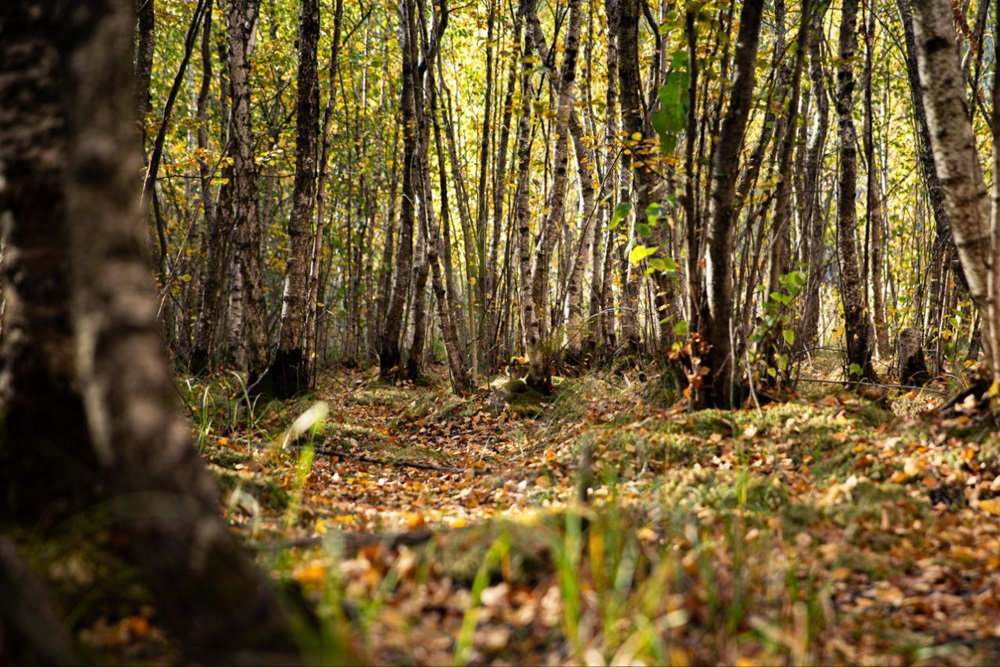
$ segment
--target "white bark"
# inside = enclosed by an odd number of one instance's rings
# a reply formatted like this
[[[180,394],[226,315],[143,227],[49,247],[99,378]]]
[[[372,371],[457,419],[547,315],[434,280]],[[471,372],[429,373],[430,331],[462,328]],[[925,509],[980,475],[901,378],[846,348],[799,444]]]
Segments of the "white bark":
[[[988,325],[985,329],[989,340],[986,346],[990,368],[1000,352],[1000,328],[993,284],[997,282],[991,231],[991,214],[965,98],[966,92],[956,43],[951,3],[947,0],[919,0],[913,3],[915,36],[918,46],[918,66],[933,151],[943,190],[945,208],[949,216],[952,232],[967,279],[971,296]]]

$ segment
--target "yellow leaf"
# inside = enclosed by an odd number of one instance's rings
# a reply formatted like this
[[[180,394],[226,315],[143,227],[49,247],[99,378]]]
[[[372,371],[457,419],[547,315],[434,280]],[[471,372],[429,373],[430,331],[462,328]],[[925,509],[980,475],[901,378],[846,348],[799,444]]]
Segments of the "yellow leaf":
[[[635,141],[640,141],[644,138],[641,132],[636,132],[631,135],[631,139]]]
[[[979,508],[983,511],[994,516],[1000,516],[1000,499],[993,498],[985,500],[979,502]]]
[[[637,533],[637,537],[642,541],[648,543],[653,542],[657,539],[657,535],[649,526],[641,528]]]

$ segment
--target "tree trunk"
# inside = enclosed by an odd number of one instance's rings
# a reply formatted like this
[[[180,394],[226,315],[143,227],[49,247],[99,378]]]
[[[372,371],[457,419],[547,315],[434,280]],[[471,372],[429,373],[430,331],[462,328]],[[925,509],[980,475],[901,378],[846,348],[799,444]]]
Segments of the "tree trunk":
[[[0,8],[0,33],[7,35],[0,82],[0,114],[15,121],[0,129],[0,163],[7,179],[7,202],[13,205],[10,256],[40,253],[38,263],[66,282],[68,289],[48,294],[6,283],[20,300],[23,329],[17,346],[5,335],[5,368],[15,376],[10,386],[16,391],[46,391],[5,400],[6,428],[19,401],[32,401],[48,410],[48,423],[58,423],[60,434],[48,443],[59,458],[78,459],[86,442],[99,465],[105,506],[128,533],[130,546],[161,613],[195,659],[219,659],[220,653],[247,655],[255,651],[294,651],[290,629],[277,605],[273,589],[217,515],[217,493],[192,444],[188,422],[176,410],[175,391],[160,336],[144,231],[136,206],[136,177],[142,164],[132,124],[124,121],[134,115],[130,61],[132,29],[130,1],[69,5],[50,2],[17,3]],[[45,489],[54,501],[70,498],[68,486],[54,486],[51,475]],[[36,94],[12,96],[1,88],[12,83]],[[38,442],[40,420],[20,443]],[[12,267],[23,285],[31,263]],[[65,410],[59,400],[67,400],[86,409]],[[47,290],[53,287],[52,278],[37,283]],[[37,485],[37,478],[22,478],[21,484]],[[45,360],[26,367],[24,359]]]
[[[881,187],[879,181],[879,171],[875,158],[875,150],[872,93],[876,23],[874,0],[867,4],[867,16],[865,31],[865,64],[863,80],[864,97],[863,142],[866,165],[866,224],[868,243],[870,250],[870,271],[872,302],[872,311],[877,349],[881,359],[888,359],[891,355],[883,294],[882,271],[882,245],[883,215]]]
[[[247,385],[253,392],[268,368],[268,336],[263,279],[263,261],[261,255],[261,225],[258,214],[258,192],[257,173],[254,157],[249,75],[250,71],[249,54],[259,12],[259,0],[231,0],[228,10],[226,36],[229,49],[229,57],[232,111],[230,154],[233,160],[233,193],[235,240],[243,292],[242,318],[246,355]]]
[[[757,49],[763,4],[763,0],[745,0],[741,10],[735,60],[736,71],[728,108],[722,123],[718,144],[712,164],[709,219],[706,237],[705,274],[707,305],[701,309],[708,348],[705,359],[708,375],[696,379],[691,398],[698,407],[731,407],[735,402],[735,385],[736,365],[732,355],[731,332],[733,308],[733,283],[731,267],[733,240],[734,199],[740,154],[752,100],[755,75]]]
[[[846,368],[848,377],[856,379],[876,379],[871,363],[872,352],[871,327],[867,310],[863,281],[859,269],[855,233],[857,218],[855,198],[857,185],[856,162],[856,133],[852,115],[854,84],[854,58],[857,44],[856,27],[858,0],[843,0],[838,55],[837,92],[835,103],[838,119],[838,139],[840,156],[838,182],[837,241],[840,264],[841,295],[844,311],[844,336],[846,343]]]
[[[965,103],[965,87],[954,37],[954,29],[950,3],[945,0],[923,0],[915,5],[914,26],[922,94],[935,161],[941,181],[945,207],[972,298],[987,325],[984,329],[990,339],[985,347],[987,351],[987,365],[991,373],[995,373],[995,362],[1000,356],[1000,324],[1000,309],[992,292],[997,268],[992,247],[991,214],[975,146],[975,140]]]
[[[627,134],[627,115],[634,110],[629,107],[635,106],[633,95],[638,95],[638,65],[630,62],[637,59],[639,8],[637,0],[616,0],[617,17],[614,21],[619,91],[619,104],[622,120],[622,130],[626,135],[623,142],[619,137],[617,143],[623,147],[620,156],[621,179],[618,183],[618,202],[630,201],[630,177],[633,161],[633,153],[637,151],[639,142],[632,136]],[[621,342],[627,356],[636,356],[642,353],[639,322],[640,273],[632,268],[627,252],[636,244],[636,223],[628,226],[628,242],[621,250],[618,258],[622,285],[620,305]],[[637,219],[645,213],[634,205],[632,213]]]
[[[662,196],[662,177],[656,172],[660,166],[657,160],[659,151],[658,142],[646,111],[639,62],[639,0],[619,0],[618,67],[623,132],[628,138],[631,154],[633,201],[636,224],[645,224],[648,206],[659,203]],[[673,335],[673,327],[681,318],[675,305],[676,295],[672,284],[662,272],[653,272],[652,277],[655,288],[656,321],[658,325],[661,345],[668,348]],[[636,239],[639,243],[658,246],[660,256],[669,256],[664,229],[665,219],[652,228],[649,238]],[[641,280],[640,267],[630,267],[636,279]]]
[[[791,233],[792,219],[791,200],[794,181],[793,160],[800,100],[802,71],[809,42],[812,5],[811,0],[803,0],[801,7],[801,17],[797,36],[795,61],[792,67],[789,96],[784,107],[788,110],[781,124],[783,129],[778,142],[778,182],[774,196],[774,208],[767,288],[764,299],[768,299],[770,294],[786,292],[781,279],[791,271]],[[785,337],[785,327],[776,323],[767,332],[761,346],[766,368],[774,371],[775,388],[786,389],[791,385],[790,345]],[[788,304],[775,304],[780,313],[788,314]],[[795,332],[790,325],[786,331]],[[749,301],[743,307],[749,308]]]
[[[529,365],[528,384],[545,393],[551,391],[551,378],[558,341],[553,339],[554,334],[548,330],[546,319],[549,302],[549,271],[552,253],[560,234],[560,226],[564,224],[569,167],[570,118],[574,96],[581,19],[580,0],[570,0],[568,9],[569,15],[562,62],[558,79],[556,108],[552,131],[555,136],[553,151],[553,178],[546,207],[547,212],[541,225],[531,264],[530,298],[533,302],[533,316],[527,337],[533,343],[528,347]],[[532,13],[528,18],[531,23],[528,32],[536,32],[533,44],[544,60],[547,55],[544,51],[536,16]]]
[[[918,52],[914,30],[912,7],[913,0],[896,0],[903,29],[906,66],[918,144],[918,155],[934,217],[936,233],[930,263],[927,268],[928,284],[926,303],[935,308],[945,297],[946,286],[941,279],[945,268],[957,254],[951,232],[951,226],[944,200],[944,193],[932,145],[925,104],[922,94],[918,60]],[[924,312],[915,313],[914,324],[923,330],[925,341],[939,339],[939,329],[923,326]],[[958,282],[965,287],[964,275]],[[957,269],[961,271],[961,264],[957,262]]]
[[[317,66],[317,52],[320,24],[319,0],[300,0],[298,42],[299,47],[296,152],[296,166],[292,210],[288,225],[289,242],[280,325],[279,347],[263,383],[267,391],[281,398],[288,398],[309,389],[310,383],[309,365],[305,353],[305,337],[307,317],[307,279],[313,239],[311,235],[316,191],[318,127],[319,119],[319,84]]]
[[[151,77],[155,48],[155,0],[137,0],[137,43],[135,55],[135,117],[140,129],[140,134],[144,144],[146,136],[145,121],[149,110]]]
[[[316,345],[319,334],[318,324],[325,309],[320,298],[320,278],[324,236],[326,225],[326,187],[329,179],[328,162],[330,151],[332,128],[332,116],[336,95],[335,77],[338,71],[340,43],[343,18],[343,0],[335,0],[334,11],[332,41],[327,76],[329,91],[323,114],[321,139],[316,191],[315,229],[310,257],[307,288],[306,339],[306,362],[313,374],[316,368]],[[392,246],[391,234],[387,244],[390,259]],[[380,302],[383,298],[381,289],[378,297]],[[394,198],[394,191],[390,196],[390,203]],[[384,309],[377,312],[384,315]]]
[[[213,199],[212,188],[213,166],[206,157],[209,148],[208,127],[208,105],[212,79],[211,36],[212,6],[208,6],[205,11],[201,47],[202,73],[196,104],[196,118],[198,122],[197,145],[201,156],[198,161],[201,204],[204,216],[204,231],[201,235],[201,255],[204,259],[202,270],[200,304],[188,369],[194,375],[200,375],[208,371],[215,362],[218,325],[221,320],[222,287],[231,216],[227,215],[230,207],[228,196],[231,186],[228,178],[225,185],[221,186],[218,207]],[[223,202],[223,188],[227,193]]]
[[[519,268],[519,298],[521,319],[522,345],[524,350],[529,350],[539,342],[534,336],[538,332],[533,320],[542,315],[535,311],[531,279],[531,245],[529,200],[530,188],[532,104],[534,100],[534,91],[531,80],[536,58],[533,31],[525,27],[521,60],[522,64],[520,81],[521,105],[517,134],[518,177],[513,206],[517,235],[517,252]],[[527,23],[529,17],[534,15],[537,0],[521,0],[518,11],[522,25]]]
[[[595,183],[596,179],[594,150],[588,145],[582,124],[575,113],[571,117],[571,135],[573,139],[580,189],[579,219],[581,227],[579,245],[572,251],[571,264],[566,300],[567,336],[567,354],[576,364],[582,360],[583,341],[589,325],[583,316],[582,302],[584,274],[588,253],[594,245],[597,237],[596,192]]]
[[[827,5],[821,2],[814,13],[811,30],[815,38],[809,44],[811,97],[815,107],[814,116],[814,125],[805,149],[801,196],[803,203],[800,261],[808,266],[806,282],[802,298],[800,322],[796,337],[796,350],[800,355],[806,353],[817,337],[821,286],[825,251],[824,243],[826,224],[826,217],[821,209],[821,171],[829,125],[829,100],[827,95],[826,80],[821,51],[823,23]]]
[[[401,79],[400,123],[403,133],[403,146],[401,198],[399,220],[398,250],[396,255],[392,288],[382,328],[379,359],[381,376],[386,379],[399,372],[401,359],[400,344],[404,309],[410,283],[413,260],[413,236],[415,217],[415,199],[417,191],[414,174],[418,168],[418,137],[415,102],[416,88],[419,84],[417,77],[417,49],[415,5],[411,0],[405,0],[398,3],[400,49],[402,74]]]

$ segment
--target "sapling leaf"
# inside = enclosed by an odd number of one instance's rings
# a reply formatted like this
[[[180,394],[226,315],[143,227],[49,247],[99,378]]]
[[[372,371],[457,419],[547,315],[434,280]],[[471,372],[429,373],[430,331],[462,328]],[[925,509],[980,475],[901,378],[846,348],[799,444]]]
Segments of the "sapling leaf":
[[[633,267],[643,260],[653,255],[659,247],[657,246],[646,246],[638,244],[634,246],[629,254],[629,262]]]
[[[621,202],[614,206],[612,217],[609,223],[608,229],[612,230],[616,229],[632,210],[632,204],[629,202]]]

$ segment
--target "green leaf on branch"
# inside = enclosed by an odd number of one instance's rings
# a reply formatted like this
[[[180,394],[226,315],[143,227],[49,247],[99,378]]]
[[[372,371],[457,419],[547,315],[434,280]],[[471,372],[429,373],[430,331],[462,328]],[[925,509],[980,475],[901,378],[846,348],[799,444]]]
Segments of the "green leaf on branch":
[[[646,212],[647,221],[650,227],[655,227],[662,214],[663,208],[659,203],[654,202],[647,207]]]
[[[661,154],[672,155],[676,147],[678,136],[685,126],[688,108],[687,90],[690,80],[688,57],[685,51],[677,51],[672,54],[671,69],[658,93],[660,108],[651,114],[650,121],[659,137]]]
[[[608,229],[612,230],[616,229],[632,210],[632,204],[629,202],[622,202],[614,206],[612,217],[609,223]]]
[[[667,273],[675,273],[679,267],[679,264],[670,257],[664,257],[660,258],[652,258],[648,260],[649,266],[655,270]]]

